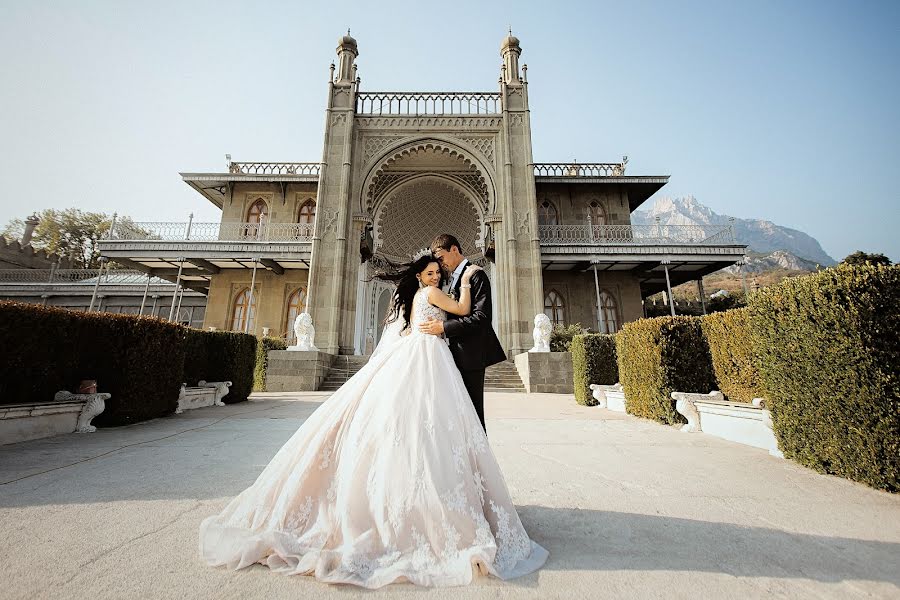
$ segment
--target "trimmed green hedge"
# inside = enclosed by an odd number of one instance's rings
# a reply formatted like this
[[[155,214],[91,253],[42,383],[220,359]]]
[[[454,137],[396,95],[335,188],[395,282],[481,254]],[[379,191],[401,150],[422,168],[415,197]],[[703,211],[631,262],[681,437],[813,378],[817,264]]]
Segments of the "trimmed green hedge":
[[[551,335],[549,344],[551,352],[569,352],[571,343],[574,336],[586,333],[588,331],[579,323],[568,325],[554,325],[551,331]]]
[[[574,336],[570,348],[572,356],[573,366],[574,392],[577,403],[589,406],[597,405],[597,401],[593,397],[589,384],[611,385],[619,381],[618,367],[616,359],[616,349],[615,336],[611,334],[583,334]]]
[[[244,333],[221,331],[204,331],[185,327],[185,343],[184,382],[190,385],[196,385],[197,381],[203,379],[207,381],[233,381],[228,394],[223,399],[224,403],[231,404],[247,400],[253,388],[257,340],[254,336]]]
[[[719,389],[730,401],[750,403],[752,399],[764,396],[760,383],[760,378],[753,350],[753,339],[748,316],[748,308],[738,308],[708,315],[702,318],[702,328],[708,344]]]
[[[0,301],[0,339],[4,340],[0,353],[0,403],[7,404],[51,401],[57,391],[64,390],[75,392],[81,380],[97,380],[99,391],[112,394],[103,413],[92,421],[98,427],[124,425],[173,413],[177,405],[184,360],[183,327],[154,318],[102,313],[84,313],[38,305]]]
[[[284,350],[288,347],[286,343],[282,338],[272,337],[263,337],[258,340],[254,374],[254,380],[253,391],[266,391],[266,375],[268,363],[268,352],[271,350]]]
[[[674,402],[671,398],[671,391],[707,393],[716,387],[712,364],[707,343],[702,333],[700,317],[677,316],[643,319],[625,324],[620,332],[616,334],[616,347],[619,373],[626,397],[626,412],[668,424],[682,423],[686,421],[674,410]]]
[[[838,475],[889,491],[900,492],[900,266],[840,266],[788,280],[754,294],[748,308],[761,377],[779,446],[786,456],[818,471]]]

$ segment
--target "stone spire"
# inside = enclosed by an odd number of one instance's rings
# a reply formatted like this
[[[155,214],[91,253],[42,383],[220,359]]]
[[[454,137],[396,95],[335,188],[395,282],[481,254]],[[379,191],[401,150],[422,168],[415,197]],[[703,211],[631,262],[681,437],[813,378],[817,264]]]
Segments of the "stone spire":
[[[521,49],[519,43],[519,39],[513,36],[510,28],[508,36],[505,37],[501,45],[501,56],[503,59],[503,81],[508,85],[517,85],[521,84],[518,59],[521,53]]]
[[[336,50],[339,59],[337,79],[334,84],[341,85],[351,85],[355,78],[355,72],[354,65],[355,59],[358,55],[358,49],[356,40],[350,36],[349,28],[347,34],[339,39],[338,46]]]
[[[30,245],[35,228],[40,222],[38,218],[34,213],[25,220],[25,228],[21,242],[21,246],[24,247]]]

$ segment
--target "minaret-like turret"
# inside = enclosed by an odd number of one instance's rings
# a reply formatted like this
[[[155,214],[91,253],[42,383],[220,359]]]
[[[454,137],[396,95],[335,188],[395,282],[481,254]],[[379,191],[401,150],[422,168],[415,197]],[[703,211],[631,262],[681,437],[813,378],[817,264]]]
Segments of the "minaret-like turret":
[[[350,35],[350,30],[348,29],[347,35],[341,37],[336,51],[339,58],[337,78],[334,83],[341,86],[345,85],[350,86],[355,79],[355,59],[358,55],[357,41]]]
[[[503,59],[503,81],[508,85],[520,85],[521,81],[519,69],[519,57],[521,53],[521,49],[519,43],[519,39],[512,35],[511,28],[507,37],[505,37],[501,45],[501,56]]]

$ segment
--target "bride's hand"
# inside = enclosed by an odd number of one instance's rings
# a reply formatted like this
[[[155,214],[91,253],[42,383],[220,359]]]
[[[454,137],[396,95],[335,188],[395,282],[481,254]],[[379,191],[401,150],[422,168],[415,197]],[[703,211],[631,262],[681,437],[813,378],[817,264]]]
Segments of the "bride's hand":
[[[461,279],[462,283],[468,284],[474,274],[479,271],[483,270],[482,268],[476,265],[470,265],[466,267]]]

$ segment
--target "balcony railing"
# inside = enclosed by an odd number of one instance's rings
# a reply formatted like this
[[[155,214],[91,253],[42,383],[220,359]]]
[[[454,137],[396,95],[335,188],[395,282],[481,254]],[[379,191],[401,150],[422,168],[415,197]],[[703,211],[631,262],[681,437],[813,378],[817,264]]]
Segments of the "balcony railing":
[[[140,223],[117,224],[108,239],[123,241],[194,241],[202,242],[219,241],[264,242],[311,242],[314,234],[314,224],[278,223],[235,223],[173,222],[144,222]]]
[[[442,92],[430,93],[408,92],[359,92],[356,98],[356,113],[370,115],[398,115],[409,116],[432,115],[496,115],[501,113],[501,98],[499,93],[483,92]]]
[[[265,162],[230,162],[228,166],[229,168],[229,173],[238,174],[265,175],[304,175],[319,176],[321,168],[321,163]]]
[[[1,269],[0,274],[0,283],[93,283],[99,274],[99,269]],[[131,284],[145,284],[147,280],[147,275],[141,271],[120,269],[104,269],[101,283],[110,283],[126,285]],[[162,284],[169,283],[162,280],[157,281]]]
[[[736,243],[731,226],[657,225],[539,225],[540,244],[546,245],[719,245]]]
[[[599,177],[624,176],[627,163],[627,157],[625,157],[621,163],[539,163],[533,164],[533,172],[534,176],[552,177]]]

